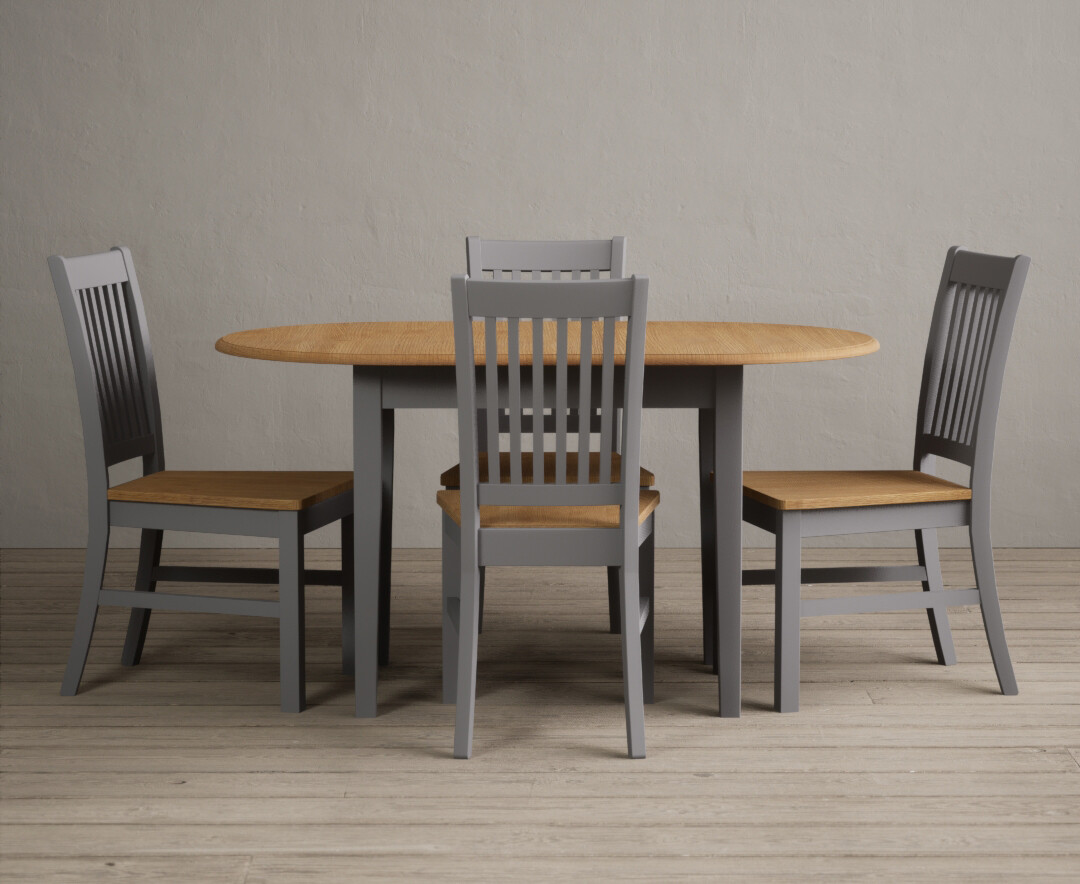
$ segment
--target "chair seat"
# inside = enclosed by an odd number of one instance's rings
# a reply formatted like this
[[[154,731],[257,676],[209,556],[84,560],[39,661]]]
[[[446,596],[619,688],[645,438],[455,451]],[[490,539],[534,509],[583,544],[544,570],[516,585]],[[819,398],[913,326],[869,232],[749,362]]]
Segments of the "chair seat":
[[[615,505],[603,506],[480,506],[481,528],[619,528],[619,507]],[[438,504],[455,523],[460,525],[460,490],[439,490],[436,495]],[[639,494],[638,524],[642,524],[658,505],[661,494],[655,490],[641,490]]]
[[[460,464],[456,464],[441,474],[440,482],[444,487],[455,488],[460,486]],[[544,473],[546,482],[553,482],[555,477],[555,452],[544,452]],[[523,480],[527,483],[532,481],[532,452],[522,452],[522,464]],[[500,472],[502,481],[509,481],[510,473],[510,452],[500,452]],[[578,452],[567,452],[566,457],[568,478],[576,476],[578,461]],[[590,480],[594,482],[599,481],[599,452],[591,452],[590,457]],[[652,487],[655,483],[655,475],[643,467],[640,470],[639,486],[645,488]],[[621,477],[621,454],[612,453],[612,481],[618,481]],[[480,452],[478,456],[479,460],[480,478],[486,480],[487,452]]]
[[[748,471],[743,473],[743,491],[745,496],[778,510],[807,510],[964,500],[972,499],[970,488],[918,471]]]
[[[348,471],[182,471],[164,470],[114,486],[108,490],[108,500],[115,501],[221,507],[281,511],[300,511],[339,494],[350,491],[353,486],[353,473]]]

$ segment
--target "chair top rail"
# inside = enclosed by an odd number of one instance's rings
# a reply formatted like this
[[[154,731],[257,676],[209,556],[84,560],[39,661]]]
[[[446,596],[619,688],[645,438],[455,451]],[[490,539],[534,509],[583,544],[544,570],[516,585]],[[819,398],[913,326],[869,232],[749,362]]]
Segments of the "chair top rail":
[[[494,240],[470,236],[467,240],[468,269],[470,277],[477,278],[485,271],[532,272],[577,272],[610,271],[613,277],[624,275],[625,237],[618,237],[608,240],[555,241]]]

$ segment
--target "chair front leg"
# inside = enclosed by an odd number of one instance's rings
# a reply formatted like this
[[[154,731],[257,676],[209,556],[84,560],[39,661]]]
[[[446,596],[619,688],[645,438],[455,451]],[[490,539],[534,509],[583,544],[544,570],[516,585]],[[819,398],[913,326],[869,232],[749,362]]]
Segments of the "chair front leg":
[[[919,564],[926,570],[926,578],[922,583],[923,590],[927,592],[944,591],[940,564],[936,529],[922,529],[914,531]],[[948,619],[947,606],[940,604],[926,608],[938,662],[943,665],[952,665],[956,663],[956,655]]]
[[[354,565],[354,526],[353,515],[348,515],[341,520],[341,548],[342,594],[341,601],[342,623],[342,671],[351,677],[354,673],[355,663],[355,624]]]
[[[163,537],[163,530],[143,529],[141,533],[140,552],[135,587],[139,591],[154,592],[156,588],[156,581],[153,577],[153,569],[159,566]],[[151,612],[150,608],[133,608],[130,613],[127,633],[121,661],[123,666],[133,666],[140,663]]]
[[[972,557],[984,625],[1001,692],[1006,695],[1018,695],[1018,688],[1006,640],[997,589],[989,522],[989,512],[978,513],[974,509],[970,533]]]
[[[303,711],[305,704],[305,634],[304,539],[297,513],[284,511],[281,515],[281,528],[279,540],[279,597],[280,695],[282,711],[296,713]]]
[[[618,635],[621,625],[619,596],[620,592],[619,571],[619,566],[607,566],[607,575],[609,620],[609,633]]]
[[[99,598],[107,556],[110,530],[107,515],[95,519],[92,513],[84,571],[84,579],[77,616],[75,631],[61,688],[61,696],[73,696],[77,693],[85,665],[96,620]]]
[[[800,670],[801,520],[801,514],[797,512],[782,512],[777,520],[776,543],[775,593],[774,705],[777,712],[796,712],[799,707]]]
[[[641,632],[642,681],[643,699],[645,704],[652,704],[654,700],[654,678],[655,674],[654,653],[654,633],[655,611],[654,547],[655,531],[652,531],[639,549],[639,563],[640,597],[648,604],[648,616]]]

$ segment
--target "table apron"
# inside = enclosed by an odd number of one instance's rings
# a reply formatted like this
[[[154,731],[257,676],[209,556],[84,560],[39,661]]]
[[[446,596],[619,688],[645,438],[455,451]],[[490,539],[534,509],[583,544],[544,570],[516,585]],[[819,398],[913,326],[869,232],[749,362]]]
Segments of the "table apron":
[[[381,401],[383,409],[405,409],[456,408],[455,367],[392,367],[388,368],[357,366],[354,370],[357,376],[378,377],[381,381]],[[716,371],[740,372],[742,366],[645,366],[642,407],[648,408],[707,409],[713,406]],[[545,403],[551,405],[554,401],[554,367],[545,370]],[[622,370],[617,366],[615,376],[615,400],[622,396]],[[571,406],[577,398],[576,378],[568,378],[568,396]],[[477,398],[482,402],[485,388],[482,369],[477,371]],[[523,365],[521,374],[523,386],[531,384],[532,369]],[[600,367],[593,370],[592,389],[600,389]],[[507,391],[504,387],[500,392],[500,402],[507,405]]]

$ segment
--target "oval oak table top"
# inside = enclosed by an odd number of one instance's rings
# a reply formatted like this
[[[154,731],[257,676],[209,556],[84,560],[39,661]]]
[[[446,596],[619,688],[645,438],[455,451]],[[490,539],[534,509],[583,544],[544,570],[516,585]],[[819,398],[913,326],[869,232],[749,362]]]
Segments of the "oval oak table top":
[[[453,323],[448,321],[386,321],[295,325],[240,331],[225,335],[216,342],[217,351],[241,357],[290,362],[371,366],[454,366]],[[873,353],[879,349],[878,340],[864,333],[824,327],[761,323],[686,321],[651,321],[647,323],[645,365],[668,366],[710,366],[796,363],[841,359]],[[549,333],[545,328],[545,364],[555,364],[554,322]],[[575,364],[581,334],[569,331],[569,363]],[[625,349],[625,323],[619,323],[616,336],[617,362],[622,363],[620,352]],[[531,360],[531,333],[521,334],[521,361]],[[601,323],[594,323],[594,362],[599,360]],[[478,322],[476,332],[478,363],[483,363],[482,331]],[[501,361],[505,361],[506,325],[499,323]]]

